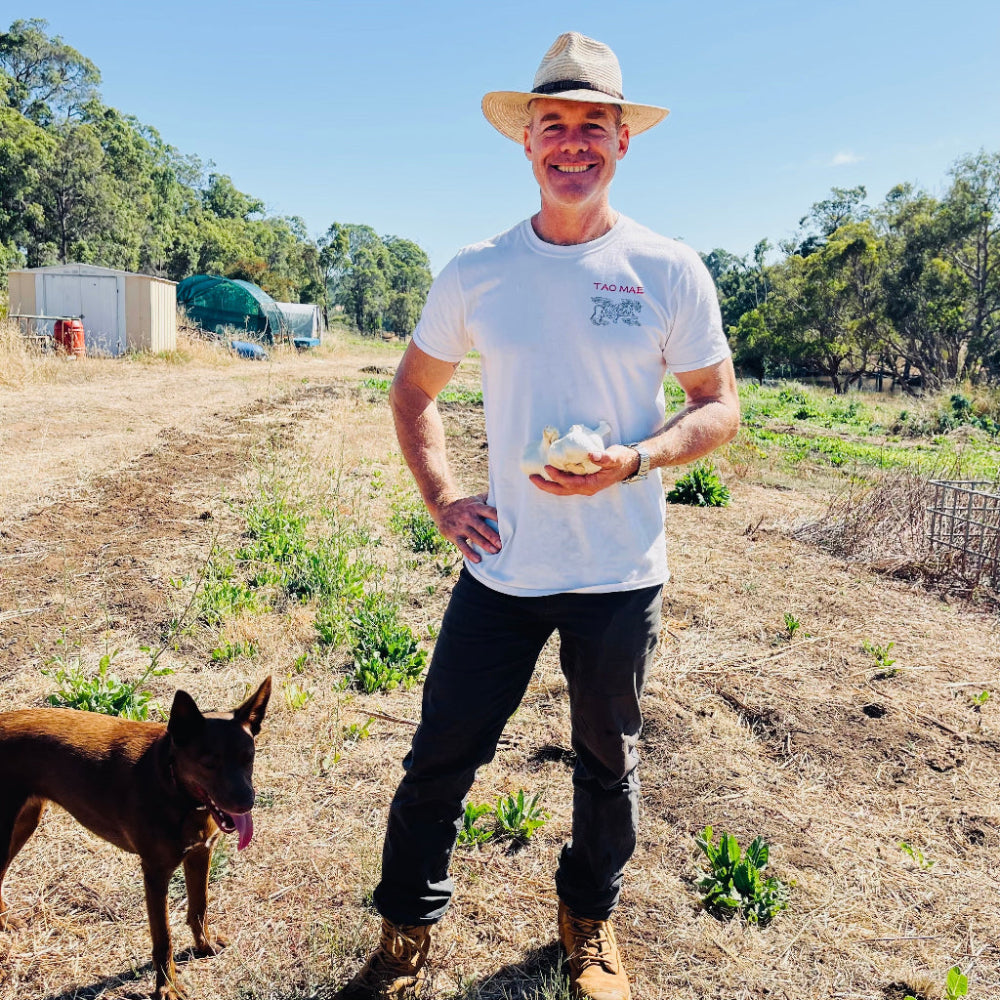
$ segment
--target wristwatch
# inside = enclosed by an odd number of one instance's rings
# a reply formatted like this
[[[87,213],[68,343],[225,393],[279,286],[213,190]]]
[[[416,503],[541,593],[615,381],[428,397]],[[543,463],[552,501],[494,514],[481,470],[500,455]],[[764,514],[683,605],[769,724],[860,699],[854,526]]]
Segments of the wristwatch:
[[[623,483],[633,483],[645,480],[648,476],[650,468],[650,454],[638,443],[633,443],[626,446],[638,453],[639,457],[639,465],[637,471],[626,479],[622,480]]]

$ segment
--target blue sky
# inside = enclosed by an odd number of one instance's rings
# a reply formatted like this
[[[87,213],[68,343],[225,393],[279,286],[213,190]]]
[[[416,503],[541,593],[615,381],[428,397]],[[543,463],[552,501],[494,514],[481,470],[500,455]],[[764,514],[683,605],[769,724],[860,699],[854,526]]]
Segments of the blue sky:
[[[1000,150],[1000,11],[997,0],[790,2],[536,2],[486,3],[292,0],[281,3],[173,0],[168,3],[13,0],[0,22],[36,16],[100,67],[104,101],[154,126],[178,149],[212,161],[243,190],[264,200],[270,213],[301,216],[317,237],[334,221],[371,224],[378,232],[413,238],[429,252],[436,273],[459,247],[499,232],[536,210],[539,197],[523,153],[484,121],[478,103],[488,90],[529,89],[540,57],[560,32],[575,29],[610,44],[622,64],[626,98],[672,108],[666,123],[635,139],[613,182],[612,204],[641,222],[704,251],[720,246],[743,255],[763,236],[774,242],[793,233],[799,219],[834,186],[865,185],[873,202],[902,180],[942,194],[950,165],[962,154]]]

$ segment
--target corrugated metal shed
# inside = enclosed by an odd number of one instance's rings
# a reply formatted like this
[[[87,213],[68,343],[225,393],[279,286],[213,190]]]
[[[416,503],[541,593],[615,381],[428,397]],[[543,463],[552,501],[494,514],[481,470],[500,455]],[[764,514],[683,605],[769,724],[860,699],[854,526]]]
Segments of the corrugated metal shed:
[[[87,264],[72,263],[9,272],[10,313],[49,316],[83,317],[87,353],[117,356],[128,350],[168,351],[176,349],[176,306],[175,283],[160,278]],[[39,321],[41,329],[51,328],[51,321]]]

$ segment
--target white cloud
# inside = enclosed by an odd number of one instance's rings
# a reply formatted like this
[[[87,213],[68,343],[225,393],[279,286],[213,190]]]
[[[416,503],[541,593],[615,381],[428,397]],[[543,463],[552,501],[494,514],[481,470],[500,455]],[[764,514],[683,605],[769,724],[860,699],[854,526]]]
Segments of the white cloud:
[[[854,164],[862,161],[863,157],[856,154],[848,150],[836,152],[830,163],[830,166],[842,166]]]

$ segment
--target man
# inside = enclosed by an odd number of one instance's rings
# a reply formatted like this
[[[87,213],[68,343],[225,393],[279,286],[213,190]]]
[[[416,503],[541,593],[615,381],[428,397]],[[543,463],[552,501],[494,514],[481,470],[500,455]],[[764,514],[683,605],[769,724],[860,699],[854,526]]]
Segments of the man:
[[[575,762],[572,841],[562,851],[556,876],[559,931],[575,996],[599,1000],[629,1000],[629,985],[609,918],[618,900],[624,866],[635,848],[638,812],[637,739],[641,725],[639,698],[658,638],[662,586],[668,576],[664,535],[665,499],[658,468],[691,462],[735,436],[740,418],[736,384],[712,280],[695,252],[618,215],[610,206],[608,188],[632,136],[660,122],[667,110],[624,101],[618,60],[605,44],[568,32],[546,52],[530,93],[501,92],[485,95],[483,113],[502,134],[522,144],[540,188],[541,211],[509,232],[461,251],[435,281],[421,320],[396,374],[390,397],[400,446],[438,528],[466,557],[448,606],[425,683],[422,716],[390,813],[375,904],[384,918],[380,945],[341,997],[397,997],[420,985],[435,923],[445,913],[453,889],[447,868],[475,770],[492,759],[504,725],[523,697],[538,655],[552,631],[559,631],[561,665],[568,683]],[[464,355],[474,347],[480,354],[489,456],[489,492],[464,496],[448,466],[442,421],[435,401]],[[580,476],[546,466],[548,478],[519,472],[520,453],[550,424],[564,432],[575,422],[592,427],[603,420],[611,425],[611,445],[591,457],[598,471]],[[667,420],[662,379],[670,370],[685,390],[686,406]]]

